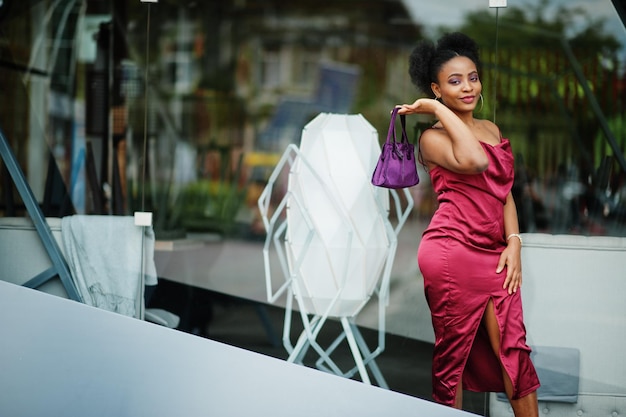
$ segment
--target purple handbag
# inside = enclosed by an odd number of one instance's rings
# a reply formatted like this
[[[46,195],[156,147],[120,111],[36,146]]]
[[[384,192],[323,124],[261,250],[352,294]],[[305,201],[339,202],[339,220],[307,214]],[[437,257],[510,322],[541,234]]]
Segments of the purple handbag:
[[[380,156],[372,177],[372,184],[376,186],[394,189],[404,188],[413,186],[419,183],[419,178],[415,161],[415,150],[414,145],[408,142],[406,131],[406,119],[405,115],[400,115],[402,131],[402,137],[400,142],[396,142],[396,118],[399,108],[395,107],[391,114],[391,119],[386,142],[383,145]]]

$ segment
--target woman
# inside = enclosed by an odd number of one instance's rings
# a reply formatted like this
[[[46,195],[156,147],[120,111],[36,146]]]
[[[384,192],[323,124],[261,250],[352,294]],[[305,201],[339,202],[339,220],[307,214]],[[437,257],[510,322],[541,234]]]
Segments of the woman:
[[[400,106],[399,114],[432,114],[438,122],[421,134],[419,145],[421,161],[429,172],[439,205],[422,237],[417,256],[420,269],[424,278],[425,293],[431,311],[435,337],[433,364],[433,398],[440,403],[461,408],[463,389],[481,392],[506,392],[517,417],[538,415],[536,391],[540,384],[526,344],[520,290],[522,281],[521,260],[521,240],[515,205],[511,192],[514,176],[514,160],[508,140],[502,137],[498,127],[492,122],[474,118],[473,113],[478,102],[482,100],[478,47],[472,39],[460,33],[444,35],[436,44],[423,40],[410,55],[409,73],[414,84],[431,98],[423,98]]]

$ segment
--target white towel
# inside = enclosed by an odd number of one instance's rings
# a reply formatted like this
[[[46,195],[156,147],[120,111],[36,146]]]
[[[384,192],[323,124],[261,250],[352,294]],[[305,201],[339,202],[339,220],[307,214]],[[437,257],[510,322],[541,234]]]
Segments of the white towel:
[[[74,215],[62,218],[62,237],[67,262],[78,290],[86,304],[133,317],[137,317],[136,303],[141,302],[137,299],[143,292],[139,288],[145,284],[152,285],[156,284],[156,268],[154,262],[154,234],[152,228],[135,226],[133,217],[127,216]],[[142,280],[142,269],[145,276]],[[143,262],[146,268],[141,268]]]

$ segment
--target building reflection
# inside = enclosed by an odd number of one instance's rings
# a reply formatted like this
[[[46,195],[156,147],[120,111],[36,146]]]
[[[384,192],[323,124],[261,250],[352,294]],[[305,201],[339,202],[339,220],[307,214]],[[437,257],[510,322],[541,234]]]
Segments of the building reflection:
[[[383,132],[389,107],[416,97],[406,74],[406,55],[416,40],[425,35],[426,22],[413,17],[402,2],[361,1],[355,4],[307,2],[285,5],[261,2],[114,2],[69,0],[57,1],[8,2],[3,12],[2,83],[6,97],[0,116],[3,129],[47,215],[62,216],[72,213],[125,214],[141,209],[153,212],[158,236],[184,235],[187,231],[210,230],[229,235],[242,233],[255,216],[251,199],[287,143],[298,143],[301,128],[319,112],[361,113]],[[623,151],[624,65],[618,36],[605,35],[601,27],[589,27],[567,40],[567,48],[560,46],[566,20],[538,18],[536,23],[519,8],[509,7],[501,20],[510,23],[498,39],[500,48],[495,56],[494,35],[480,28],[498,24],[490,10],[469,10],[460,28],[478,38],[487,51],[483,79],[488,98],[479,117],[496,117],[515,147],[532,176],[535,204],[517,203],[541,211],[525,214],[542,220],[527,227],[550,232],[623,235]],[[575,181],[580,192],[573,209],[574,224],[562,225],[561,201],[570,188],[560,189],[560,169],[578,172]],[[20,205],[5,178],[3,196],[7,216],[20,213]],[[415,136],[430,121],[419,121],[414,127]],[[583,86],[589,83],[593,97]]]

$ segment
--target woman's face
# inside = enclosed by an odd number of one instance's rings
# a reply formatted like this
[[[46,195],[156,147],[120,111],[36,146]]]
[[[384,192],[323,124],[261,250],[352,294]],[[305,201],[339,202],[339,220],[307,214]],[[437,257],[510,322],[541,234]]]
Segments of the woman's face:
[[[473,111],[477,104],[482,90],[482,86],[476,66],[472,60],[463,56],[457,56],[445,63],[442,67],[438,75],[438,82],[431,85],[433,91],[437,97],[441,97],[443,103],[451,109],[463,112],[468,111]]]

